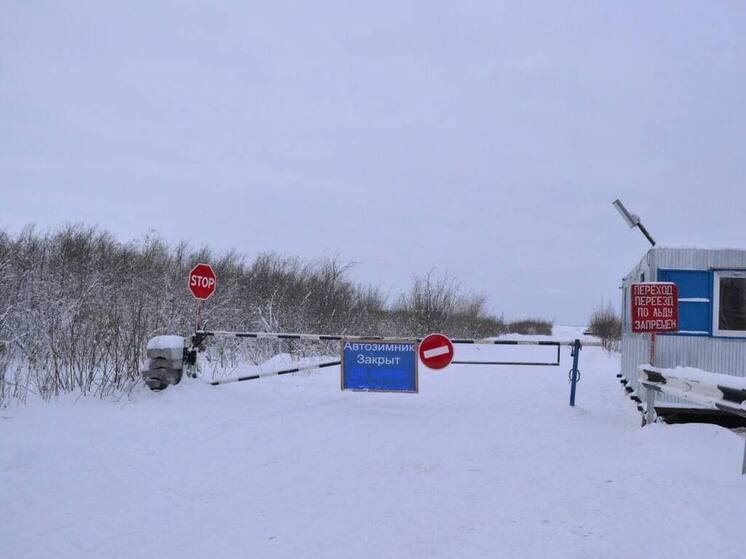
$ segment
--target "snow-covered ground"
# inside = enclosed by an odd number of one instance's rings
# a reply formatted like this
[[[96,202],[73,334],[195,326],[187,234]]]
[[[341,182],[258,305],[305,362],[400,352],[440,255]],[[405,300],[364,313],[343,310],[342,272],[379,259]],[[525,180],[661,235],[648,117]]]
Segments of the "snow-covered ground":
[[[640,417],[617,383],[618,361],[598,348],[583,349],[577,407],[568,407],[569,350],[563,350],[562,367],[453,366],[440,373],[421,368],[419,395],[340,392],[339,368],[215,387],[189,379],[159,394],[142,389],[118,402],[66,397],[51,404],[34,403],[0,411],[0,556],[10,558],[78,558],[335,557],[664,558],[696,557],[743,558],[746,554],[746,478],[739,474],[744,441],[731,431],[708,425],[640,426]],[[473,357],[501,359],[482,348],[461,351],[457,358]]]

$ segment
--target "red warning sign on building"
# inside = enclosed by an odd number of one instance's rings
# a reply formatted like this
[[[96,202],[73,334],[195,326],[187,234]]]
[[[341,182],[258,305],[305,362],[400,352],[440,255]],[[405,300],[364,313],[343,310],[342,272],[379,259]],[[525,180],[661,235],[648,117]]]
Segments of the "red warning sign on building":
[[[676,284],[665,282],[633,283],[631,291],[631,324],[633,333],[674,332],[679,331],[679,317],[678,290]]]

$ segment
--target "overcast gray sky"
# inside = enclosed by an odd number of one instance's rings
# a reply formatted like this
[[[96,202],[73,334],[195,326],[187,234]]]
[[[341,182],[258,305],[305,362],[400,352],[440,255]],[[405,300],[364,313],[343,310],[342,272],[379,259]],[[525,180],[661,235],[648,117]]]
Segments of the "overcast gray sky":
[[[746,247],[746,3],[740,1],[600,2],[322,2],[149,2],[9,2],[0,1],[0,227],[14,233],[30,222],[46,230],[67,222],[97,224],[125,240],[140,238],[153,228],[165,237],[254,255],[265,250],[311,258],[334,255],[357,263],[353,277],[396,293],[433,266],[452,273],[466,290],[488,293],[493,310],[514,317],[533,315],[579,324],[602,298],[617,302],[619,280],[646,250],[646,240],[625,226],[610,204],[618,196],[641,217],[661,244]]]

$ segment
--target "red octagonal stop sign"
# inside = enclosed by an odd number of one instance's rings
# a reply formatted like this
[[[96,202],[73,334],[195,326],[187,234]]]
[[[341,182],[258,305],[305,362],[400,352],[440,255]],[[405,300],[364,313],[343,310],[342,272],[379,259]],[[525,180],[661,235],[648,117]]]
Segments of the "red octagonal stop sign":
[[[199,263],[191,271],[189,275],[188,286],[193,296],[199,300],[206,300],[214,293],[216,286],[216,276],[213,270],[209,264]]]
[[[423,364],[429,368],[437,370],[447,367],[453,359],[454,355],[454,348],[450,339],[444,335],[435,333],[429,335],[422,340],[419,345],[419,356]]]

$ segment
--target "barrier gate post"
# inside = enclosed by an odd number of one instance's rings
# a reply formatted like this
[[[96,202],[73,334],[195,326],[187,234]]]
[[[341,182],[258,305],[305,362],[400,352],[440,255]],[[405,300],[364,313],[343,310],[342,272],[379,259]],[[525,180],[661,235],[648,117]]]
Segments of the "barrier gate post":
[[[581,348],[581,344],[579,339],[575,339],[571,347],[572,347],[571,355],[573,356],[573,365],[570,374],[571,389],[570,398],[570,406],[575,406],[576,386],[581,374],[578,369],[579,355]]]

